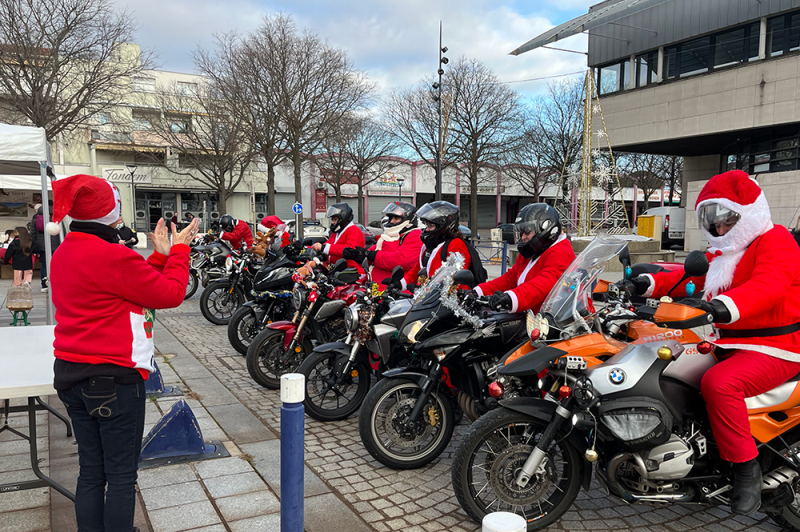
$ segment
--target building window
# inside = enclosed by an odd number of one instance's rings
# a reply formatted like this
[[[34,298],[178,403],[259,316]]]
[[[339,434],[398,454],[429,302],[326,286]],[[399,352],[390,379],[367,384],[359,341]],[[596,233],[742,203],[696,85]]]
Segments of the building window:
[[[95,114],[92,118],[92,123],[96,124],[103,125],[111,123],[111,116],[109,112],[100,112]]]
[[[636,87],[642,87],[657,82],[657,69],[658,51],[653,51],[648,53],[637,56],[635,61],[636,75]]]
[[[732,65],[746,60],[745,52],[747,43],[746,36],[746,28],[742,27],[715,36],[714,41],[714,61],[713,66],[716,68]]]
[[[132,130],[137,131],[149,131],[153,129],[153,122],[158,119],[158,115],[156,113],[144,111],[132,110]]]
[[[747,138],[741,140],[738,144],[727,149],[721,156],[721,170],[724,171],[736,169],[740,169],[751,174],[786,171],[800,169],[800,155],[798,150],[800,146],[800,131],[796,125],[779,127],[766,132],[758,132]]]
[[[600,95],[616,92],[624,89],[630,78],[630,74],[627,60],[599,68],[598,77],[598,89]],[[626,76],[626,69],[628,71]]]
[[[177,87],[179,94],[189,96],[195,96],[197,89],[197,84],[188,82],[178,82]]]
[[[172,133],[188,133],[190,129],[190,118],[183,116],[167,116],[166,118],[169,128]]]
[[[132,77],[131,86],[132,91],[137,92],[155,92],[155,78],[142,76],[138,76],[133,78]]]
[[[766,47],[767,53],[770,57],[780,56],[785,53],[792,51],[800,50],[800,13],[790,13],[768,19]]]
[[[689,76],[709,71],[710,41],[710,37],[705,37],[681,44],[678,56],[678,68],[680,77]]]

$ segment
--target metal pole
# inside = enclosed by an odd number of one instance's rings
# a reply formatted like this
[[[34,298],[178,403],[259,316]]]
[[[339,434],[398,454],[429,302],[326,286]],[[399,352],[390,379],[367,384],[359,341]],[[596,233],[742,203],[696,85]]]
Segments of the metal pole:
[[[398,202],[402,201],[402,181],[399,182],[399,183]]]
[[[436,150],[436,157],[437,169],[436,178],[435,201],[442,201],[442,164],[441,160],[442,154],[442,102],[441,98],[442,94],[442,69],[441,65],[442,51],[442,21],[440,21],[439,44],[438,53],[439,51],[438,76],[438,142]]]
[[[292,373],[281,376],[281,436],[280,440],[281,454],[280,476],[281,482],[281,532],[304,532],[304,411],[303,402],[305,395],[305,378],[303,374]]]
[[[46,231],[48,222],[50,221],[49,204],[49,196],[47,182],[48,178],[46,172],[47,162],[40,162],[40,171],[42,195],[42,210],[45,248],[45,262],[48,269],[48,277],[52,269],[51,261],[53,252],[52,248],[51,235]],[[51,289],[47,291],[46,320],[48,325],[55,325],[54,314],[55,310],[52,301],[52,285],[48,282]]]
[[[303,240],[304,236],[303,227],[303,217],[302,213],[298,213],[300,214],[295,214],[295,240]]]
[[[130,172],[131,180],[131,192],[132,214],[131,225],[134,235],[136,232],[136,215],[135,192],[135,185],[134,178],[135,170]]]
[[[503,240],[502,258],[501,267],[501,275],[505,274],[507,270],[508,250],[508,242],[505,240]]]

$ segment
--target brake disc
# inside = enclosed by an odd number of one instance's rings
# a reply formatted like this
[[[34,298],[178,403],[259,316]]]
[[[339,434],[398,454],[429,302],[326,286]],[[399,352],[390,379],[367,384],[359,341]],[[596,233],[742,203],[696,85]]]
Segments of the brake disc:
[[[387,412],[384,428],[391,441],[398,446],[406,448],[419,446],[421,441],[429,436],[434,428],[429,424],[427,411],[423,413],[420,420],[413,426],[407,425],[407,420],[412,411],[417,399],[410,397],[396,402]]]
[[[516,479],[526,460],[533,450],[535,446],[518,444],[509,447],[496,455],[490,468],[489,477],[490,484],[495,492],[503,501],[513,505],[525,506],[538,502],[551,486],[551,482],[547,475],[537,474],[532,477],[527,486],[521,487],[516,483]]]

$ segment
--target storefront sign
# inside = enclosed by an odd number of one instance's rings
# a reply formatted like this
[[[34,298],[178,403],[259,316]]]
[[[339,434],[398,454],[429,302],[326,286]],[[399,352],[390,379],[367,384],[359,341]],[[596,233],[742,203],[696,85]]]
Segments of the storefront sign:
[[[324,213],[327,211],[327,207],[326,203],[327,199],[327,193],[325,189],[315,189],[315,211],[318,213]]]
[[[387,172],[386,174],[380,177],[371,183],[369,187],[384,188],[396,188],[400,187],[400,180],[404,178],[396,176],[391,172]],[[403,181],[403,185],[409,186],[410,183],[407,185],[404,179]]]
[[[131,174],[126,168],[122,167],[123,168],[105,168],[103,171],[103,175],[104,179],[113,182],[131,183]],[[149,168],[136,168],[134,175],[134,184],[152,184],[152,176],[150,175]]]
[[[477,194],[497,194],[497,186],[477,186]],[[472,191],[470,185],[461,185],[461,194],[468,194]],[[501,185],[500,190],[501,195],[505,191],[505,187]]]
[[[27,218],[33,215],[33,205],[37,203],[41,203],[42,196],[41,192],[34,192],[26,190],[0,189],[0,217]]]

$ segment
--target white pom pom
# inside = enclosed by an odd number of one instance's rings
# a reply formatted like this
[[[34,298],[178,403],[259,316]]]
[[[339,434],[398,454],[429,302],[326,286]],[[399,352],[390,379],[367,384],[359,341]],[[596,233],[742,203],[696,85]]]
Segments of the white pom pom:
[[[48,222],[46,226],[46,232],[51,235],[55,236],[60,234],[60,225],[56,223],[52,222]]]

